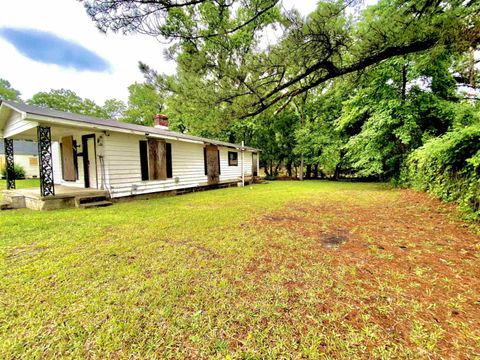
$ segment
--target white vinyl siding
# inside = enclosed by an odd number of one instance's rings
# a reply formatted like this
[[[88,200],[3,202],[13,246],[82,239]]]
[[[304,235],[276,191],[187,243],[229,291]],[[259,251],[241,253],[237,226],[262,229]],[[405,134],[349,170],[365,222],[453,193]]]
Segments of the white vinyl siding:
[[[141,181],[141,174],[139,141],[147,138],[142,136],[115,133],[111,133],[104,138],[105,164],[108,188],[113,198],[181,189],[207,185],[208,179],[204,172],[204,155],[203,151],[204,145],[182,141],[165,140],[172,145],[172,178],[164,180],[151,180]],[[221,168],[220,182],[237,181],[241,180],[241,153],[239,150],[239,166],[228,167],[228,148],[219,147],[220,152]],[[251,152],[245,152],[245,175],[251,175],[252,161]]]
[[[227,148],[220,148],[220,156],[221,170],[220,181],[236,180],[240,181],[242,177],[242,155],[241,151],[238,151],[238,166],[229,166],[228,157],[228,152],[234,150]],[[244,172],[246,177],[251,176],[252,172],[252,153],[248,151],[244,151]]]

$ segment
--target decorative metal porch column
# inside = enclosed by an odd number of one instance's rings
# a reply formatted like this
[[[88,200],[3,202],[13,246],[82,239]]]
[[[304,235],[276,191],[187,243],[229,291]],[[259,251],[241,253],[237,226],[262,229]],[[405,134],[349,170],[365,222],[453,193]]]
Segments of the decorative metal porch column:
[[[40,181],[40,186],[41,196],[55,195],[54,183],[53,176],[53,165],[51,143],[51,134],[50,127],[37,126],[38,151],[39,159]]]
[[[16,187],[15,179],[14,164],[14,154],[13,141],[14,140],[5,138],[4,141],[5,147],[6,169],[7,189],[15,189]]]

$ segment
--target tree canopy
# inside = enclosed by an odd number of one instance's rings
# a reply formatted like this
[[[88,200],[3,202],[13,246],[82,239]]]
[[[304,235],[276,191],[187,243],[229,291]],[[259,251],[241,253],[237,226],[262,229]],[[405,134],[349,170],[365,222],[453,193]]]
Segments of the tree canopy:
[[[296,96],[316,88],[332,79],[362,70],[391,58],[433,49],[453,48],[462,51],[477,44],[480,36],[480,5],[477,1],[395,0],[383,0],[361,12],[352,12],[352,7],[358,1],[320,1],[317,9],[305,19],[295,12],[288,13],[282,12],[279,2],[270,0],[248,0],[151,1],[147,2],[132,0],[113,1],[91,0],[85,2],[87,11],[102,30],[142,32],[176,41],[171,49],[170,55],[175,56],[180,67],[178,76],[180,83],[186,75],[181,72],[196,72],[204,88],[209,87],[209,100],[235,109],[237,116],[253,116],[274,105],[281,109]],[[259,48],[262,33],[269,25],[282,27],[282,35],[279,42],[263,51]]]
[[[9,100],[20,101],[20,92],[12,87],[9,81],[8,81],[4,79],[0,79],[0,100],[4,99],[5,100]]]
[[[121,116],[125,110],[126,107],[124,103],[115,99],[106,100],[103,106],[96,104],[93,100],[87,99],[83,99],[74,92],[66,89],[61,89],[57,90],[51,90],[48,92],[40,92],[33,95],[27,102],[29,104],[63,111],[70,112],[107,119],[115,119]]]

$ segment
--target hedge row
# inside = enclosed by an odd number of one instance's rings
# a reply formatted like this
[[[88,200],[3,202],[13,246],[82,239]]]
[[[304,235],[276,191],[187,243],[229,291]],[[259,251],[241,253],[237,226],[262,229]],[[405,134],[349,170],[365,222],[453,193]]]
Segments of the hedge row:
[[[408,159],[402,173],[402,179],[405,184],[419,190],[431,193],[446,201],[457,202],[461,210],[465,212],[466,216],[473,220],[480,220],[480,125],[471,125],[461,129],[457,129],[447,133],[441,137],[432,139],[426,142],[425,145],[413,152]]]

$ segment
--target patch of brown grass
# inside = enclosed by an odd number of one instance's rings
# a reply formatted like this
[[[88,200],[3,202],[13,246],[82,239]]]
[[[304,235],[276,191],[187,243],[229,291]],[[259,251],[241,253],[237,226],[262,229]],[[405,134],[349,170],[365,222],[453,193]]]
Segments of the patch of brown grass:
[[[278,212],[256,220],[254,225],[263,228],[270,235],[270,243],[245,270],[260,278],[278,273],[289,278],[280,284],[301,304],[310,293],[320,294],[321,301],[317,301],[315,314],[320,317],[330,313],[330,320],[323,323],[323,327],[343,329],[351,328],[358,332],[363,330],[373,333],[361,342],[371,350],[385,344],[411,349],[412,353],[432,356],[461,358],[480,355],[480,239],[460,221],[454,219],[451,208],[423,194],[408,190],[401,190],[400,196],[383,199],[379,197],[371,199],[370,203],[356,201],[354,196],[350,201],[337,201],[326,199],[292,204]],[[311,326],[309,309],[299,310],[305,318],[305,332]],[[319,273],[314,272],[319,266],[323,268]]]

